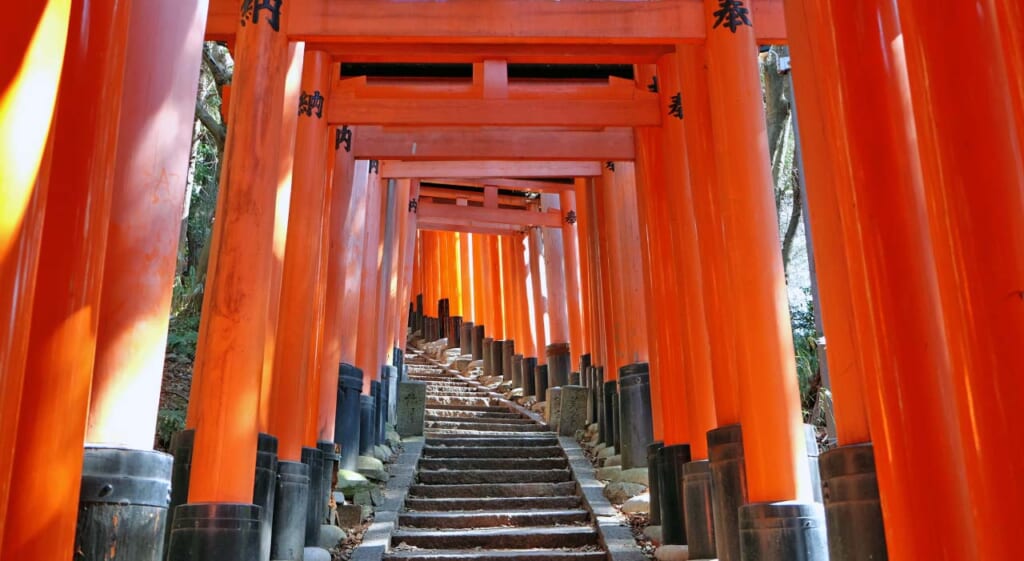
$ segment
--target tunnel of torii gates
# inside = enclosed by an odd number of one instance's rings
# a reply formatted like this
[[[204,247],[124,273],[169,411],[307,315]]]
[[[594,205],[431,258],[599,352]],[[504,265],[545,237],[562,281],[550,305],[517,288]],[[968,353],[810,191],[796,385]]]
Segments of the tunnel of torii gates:
[[[317,474],[358,454],[358,429],[388,416],[409,329],[429,340],[444,336],[499,374],[516,357],[513,381],[531,392],[573,383],[593,388],[604,441],[626,447],[661,442],[662,501],[687,504],[672,533],[715,538],[718,549],[690,555],[723,559],[826,559],[841,559],[1017,559],[1024,466],[1019,414],[1024,408],[1024,9],[1018,0],[760,0],[562,1],[180,0],[173,2],[49,0],[11,3],[2,18],[0,126],[0,559],[158,559],[247,560],[266,554],[270,520],[306,522],[328,498],[318,482],[268,512],[258,506],[275,453],[281,474]],[[203,40],[227,41],[236,67],[224,113],[228,130],[186,431],[175,436],[171,511],[165,500],[173,461],[152,447]],[[756,54],[770,44],[788,44],[839,446],[820,456],[802,424]],[[636,386],[649,387],[650,414],[615,418],[615,404]],[[430,74],[439,62],[468,70],[457,76]],[[346,75],[342,66],[408,70]]]

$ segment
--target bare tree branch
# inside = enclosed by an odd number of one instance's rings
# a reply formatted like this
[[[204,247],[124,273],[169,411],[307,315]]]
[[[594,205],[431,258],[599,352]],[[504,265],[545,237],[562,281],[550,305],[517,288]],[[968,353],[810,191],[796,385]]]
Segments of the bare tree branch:
[[[222,87],[231,83],[233,75],[232,71],[224,66],[216,60],[213,50],[215,44],[207,42],[204,46],[202,53],[204,66],[205,65],[214,79],[217,86],[219,92]]]
[[[789,264],[793,248],[793,244],[797,230],[801,220],[802,209],[801,194],[800,189],[795,188],[791,189],[792,195],[792,209],[783,239],[782,248],[784,267],[788,274]]]
[[[204,103],[197,103],[195,112],[197,118],[211,134],[217,144],[219,153],[223,153],[225,145],[226,135],[226,128],[207,108]]]

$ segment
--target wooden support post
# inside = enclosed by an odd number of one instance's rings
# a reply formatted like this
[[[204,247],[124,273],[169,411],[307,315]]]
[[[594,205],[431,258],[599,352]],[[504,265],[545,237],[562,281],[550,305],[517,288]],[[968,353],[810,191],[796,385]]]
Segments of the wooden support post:
[[[548,342],[546,351],[549,370],[549,387],[554,388],[568,383],[568,376],[571,369],[568,307],[566,277],[565,248],[561,228],[544,228],[542,232],[543,242],[543,255],[547,286]],[[541,194],[541,211],[560,210],[560,200],[556,194]]]
[[[342,435],[335,435],[336,409],[339,367],[341,363],[356,364],[357,333],[348,328],[348,320],[359,314],[362,265],[362,250],[365,227],[368,179],[368,161],[354,161],[351,151],[342,144],[335,144],[333,184],[331,189],[327,278],[324,307],[325,311],[323,345],[321,349],[318,424],[318,440],[339,442]],[[351,131],[355,140],[358,136],[358,130]],[[336,135],[344,129],[339,128],[334,131]]]
[[[271,399],[270,433],[279,438],[278,453],[281,460],[297,462],[301,460],[301,450],[305,442],[305,412],[310,404],[306,402],[307,382],[313,361],[311,339],[315,340],[318,323],[314,322],[322,254],[321,245],[324,229],[325,211],[330,200],[327,179],[326,144],[328,127],[321,108],[329,91],[331,63],[325,52],[310,51],[304,54],[295,148],[293,180],[281,295]]]
[[[181,210],[186,194],[188,162],[197,87],[194,78],[199,70],[207,3],[194,0],[190,9],[171,4],[135,4],[130,18],[125,75],[109,231],[98,324],[97,346],[86,438],[87,443],[117,445],[139,450],[151,450],[159,403],[181,219]],[[154,61],[159,61],[161,72],[153,73]]]
[[[591,218],[587,200],[587,191],[592,182],[589,178],[577,178],[575,182],[575,206],[577,221],[576,225],[578,254],[580,313],[581,341],[578,349],[580,356],[587,354],[592,354],[592,364],[596,356],[596,349],[594,343],[592,306],[593,302],[591,287],[591,255],[589,226]]]
[[[292,187],[294,156],[298,118],[296,110],[299,100],[302,77],[302,64],[306,44],[299,42],[288,42],[288,69],[282,106],[280,114],[280,135],[279,170],[274,218],[273,251],[274,255],[269,282],[268,319],[265,326],[265,339],[259,414],[259,432],[270,433],[271,399],[282,281],[289,220]]]
[[[515,281],[513,275],[513,236],[499,236],[499,241],[501,257],[501,268],[502,272],[501,279],[502,288],[501,295],[503,307],[505,314],[505,322],[506,330],[505,339],[519,342],[520,336],[519,332],[517,303],[516,298]],[[505,377],[510,380],[511,372],[506,372]]]
[[[467,233],[462,233],[458,236],[461,282],[461,314],[466,322],[476,321],[476,312],[474,306],[475,302],[474,297],[474,288],[471,247],[471,234]]]
[[[1002,21],[993,1],[978,5],[956,2],[937,10],[918,0],[902,0],[898,3],[924,179],[923,183],[938,274],[938,283],[952,368],[952,383],[958,415],[979,559],[1013,556],[1020,546],[1014,534],[1015,506],[1024,500],[1024,485],[1019,475],[1024,469],[1024,448],[1004,444],[1018,437],[1024,425],[1017,416],[1024,407],[1024,355],[1017,346],[1024,337],[1024,145],[1024,131],[1017,131],[1020,90],[1014,92],[1000,35],[1009,40],[1014,28],[1019,41],[1022,21]],[[1019,63],[1020,51],[1008,55]],[[1018,5],[1015,16],[1024,13]]]
[[[545,349],[548,341],[547,312],[547,291],[546,272],[542,257],[541,241],[541,233],[539,227],[533,227],[528,232],[528,246],[529,266],[531,274],[531,314],[534,322],[536,351],[539,365],[547,364]],[[539,395],[538,400],[544,400]]]
[[[512,250],[513,266],[515,272],[514,289],[516,293],[517,310],[516,310],[519,333],[517,341],[517,352],[525,357],[537,357],[537,350],[535,336],[535,327],[532,317],[532,308],[529,294],[531,281],[525,256],[526,248],[524,243],[527,239],[526,233],[517,233],[513,238]]]
[[[0,269],[0,450],[8,451],[0,455],[0,554],[4,533],[14,449],[17,436],[36,280],[47,198],[48,178],[54,139],[54,118],[70,18],[71,0],[49,0],[45,2],[14,4],[0,24],[0,33],[5,39],[7,56],[0,57],[0,183]]]
[[[375,320],[378,324],[378,340],[376,356],[381,363],[377,365],[378,371],[382,365],[388,364],[391,351],[392,333],[390,320],[393,316],[391,301],[393,290],[392,279],[398,250],[397,237],[399,222],[398,205],[400,190],[397,180],[387,180],[386,185],[381,185],[385,192],[382,200],[384,225],[382,230],[381,249],[381,262],[378,287],[378,311]],[[407,185],[408,181],[402,182]]]
[[[451,299],[451,316],[463,316],[464,312],[463,307],[463,293],[461,263],[460,249],[459,232],[449,232],[448,239],[449,250],[447,254],[449,274],[450,274],[452,290]]]
[[[364,240],[360,254],[362,258],[362,278],[358,317],[366,319],[360,325],[357,335],[355,363],[363,372],[363,394],[370,394],[370,383],[379,377],[378,334],[380,329],[379,302],[378,294],[380,283],[384,205],[384,191],[379,173],[372,169],[368,173],[367,198]]]
[[[598,220],[595,202],[595,181],[587,179],[584,185],[578,187],[576,191],[578,208],[581,256],[581,270],[586,273],[587,280],[584,286],[588,304],[585,310],[586,318],[585,326],[589,341],[589,351],[594,355],[592,361],[595,366],[606,364],[601,309],[602,294],[601,289],[600,249],[597,233]]]
[[[1024,153],[1024,5],[1015,0],[994,0],[995,7],[1000,28],[1002,43],[1013,106],[1016,118],[1016,123],[1018,138],[1018,148]]]
[[[615,322],[617,306],[616,301],[621,289],[621,285],[613,265],[611,244],[615,231],[609,218],[610,209],[607,203],[608,192],[615,189],[613,174],[617,164],[613,162],[606,162],[602,176],[597,182],[593,195],[595,230],[598,249],[600,275],[599,276],[601,303],[600,302],[601,316],[600,326],[605,352],[604,361],[606,382],[618,380],[618,368],[624,364],[619,361],[618,351],[620,334]]]
[[[417,218],[416,207],[408,203],[418,199],[420,190],[420,181],[410,179],[406,199],[399,199],[400,205],[404,202],[406,206],[399,210],[406,213],[402,242],[404,246],[399,273],[399,286],[396,322],[395,328],[396,346],[404,350],[406,346],[407,330],[409,319],[409,302],[415,299],[414,281],[416,274],[414,270],[414,263],[416,255],[417,227]]]
[[[680,54],[665,55],[659,62],[658,74],[661,79],[660,95],[666,114],[660,137],[666,154],[677,155],[660,161],[666,180],[664,198],[671,213],[663,218],[669,220],[674,256],[675,281],[681,292],[676,299],[681,320],[682,339],[688,351],[683,354],[683,374],[680,380],[688,397],[688,436],[692,461],[708,459],[706,432],[718,426],[714,385],[712,354],[707,318],[704,281],[712,264],[705,262],[701,250],[702,241],[698,235],[693,173],[687,134],[691,116],[682,113],[682,104],[677,112],[674,103],[684,99],[680,77]],[[698,127],[709,125],[693,117],[693,126]],[[697,166],[703,171],[708,164],[702,163]],[[711,130],[693,132],[707,135]],[[701,236],[714,234],[711,232],[700,232]]]
[[[499,237],[495,235],[490,235],[485,238],[486,242],[485,253],[486,264],[484,273],[488,286],[485,294],[490,303],[491,309],[490,331],[492,337],[496,340],[504,339],[506,335],[505,323],[505,316],[501,283],[501,259],[499,241]]]
[[[409,219],[408,203],[412,180],[398,180],[396,184],[396,193],[394,210],[396,222],[393,261],[390,272],[387,313],[386,317],[385,344],[389,363],[393,363],[395,348],[404,349],[405,329],[399,332],[397,327],[400,323],[401,312],[404,308],[403,301],[405,263],[407,248],[407,230]]]
[[[15,250],[7,231],[28,245],[38,239],[38,268],[33,295],[29,276],[24,292],[14,296],[17,307],[3,310],[23,319],[31,308],[31,324],[19,323],[28,330],[27,349],[0,352],[5,360],[25,357],[24,372],[32,377],[21,389],[20,415],[11,411],[17,421],[17,437],[4,435],[4,464],[13,456],[9,481],[16,484],[17,492],[9,493],[0,558],[9,559],[67,559],[73,555],[84,437],[96,346],[98,313],[107,237],[131,2],[99,1],[72,5],[60,85],[65,94],[57,101],[49,184],[33,189],[56,84],[53,80],[61,55],[40,44],[26,42],[24,32],[41,41],[61,42],[58,33],[68,25],[67,7],[57,3],[15,9],[11,24],[28,27],[11,30],[15,48],[29,45],[29,51],[17,54],[19,70],[4,64],[3,87],[3,157],[14,156],[19,161],[3,171],[3,255],[5,283],[11,270],[29,274],[36,249],[27,245]],[[45,203],[45,225],[34,211]],[[14,142],[20,150],[13,156],[6,142]],[[39,239],[37,231],[21,230],[20,226],[43,229]],[[8,373],[4,371],[4,392],[17,388],[7,387]],[[8,264],[16,256],[30,261]],[[5,412],[12,397],[4,395]],[[37,109],[41,113],[10,114]],[[24,96],[38,97],[38,106]],[[11,386],[20,385],[20,379],[11,378]],[[30,307],[21,299],[33,296]],[[11,376],[20,375],[18,364]]]
[[[575,193],[571,191],[565,191],[559,194],[562,219],[562,235],[565,259],[564,261],[569,333],[569,339],[571,351],[571,357],[575,357],[572,363],[572,370],[578,371],[580,366],[579,361],[583,349],[582,302],[578,233],[577,224],[578,216]]]
[[[474,320],[476,326],[484,326],[487,330],[491,330],[492,316],[491,307],[488,295],[488,282],[485,278],[485,247],[486,241],[483,235],[470,233],[471,241],[473,276]]]
[[[755,58],[756,42],[749,20],[722,8],[718,1],[706,0],[706,8],[709,93],[718,182],[717,194],[723,232],[730,245],[724,256],[735,284],[729,296],[742,342],[738,347],[738,376],[749,501],[756,503],[791,500],[810,500],[812,495],[795,367],[782,261],[777,240],[777,217],[772,192],[772,175],[765,146],[766,135],[759,77]]]

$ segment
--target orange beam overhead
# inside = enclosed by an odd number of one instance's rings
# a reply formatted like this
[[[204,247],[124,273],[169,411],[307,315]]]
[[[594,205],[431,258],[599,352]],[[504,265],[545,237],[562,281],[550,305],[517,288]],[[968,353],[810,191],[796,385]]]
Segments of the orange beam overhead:
[[[572,191],[576,188],[574,184],[535,180],[499,178],[439,178],[423,179],[424,182],[467,187],[497,187],[503,189],[539,192],[560,193],[564,191]]]
[[[358,140],[352,144],[357,158],[382,160],[511,159],[579,160],[584,159],[607,160],[630,160],[634,158],[634,146],[632,129],[623,127],[592,131],[575,130],[545,131],[519,127],[482,129],[436,128],[427,129],[423,128],[393,130],[377,126],[361,127]]]
[[[430,221],[418,220],[417,227],[419,231],[440,232],[455,232],[490,235],[508,235],[519,232],[523,229],[520,226],[496,224],[469,224],[462,221],[440,220],[428,220]]]
[[[433,203],[426,200],[420,200],[417,209],[418,218],[423,221],[441,224],[446,223],[471,225],[476,224],[493,225],[532,226],[561,227],[562,220],[560,212],[538,212],[498,208],[475,207]]]
[[[290,16],[284,27],[292,40],[367,43],[509,43],[513,44],[566,43],[610,45],[657,44],[701,41],[706,36],[703,0],[668,0],[623,2],[618,0],[565,0],[558,2],[542,0],[451,0],[444,2],[420,2],[368,0],[306,0],[289,6]],[[748,0],[757,40],[762,43],[783,43],[786,35],[782,0]],[[225,40],[234,37],[239,18],[237,0],[211,0],[206,39]]]
[[[448,178],[527,177],[573,177],[596,176],[601,174],[601,164],[596,161],[513,161],[490,160],[492,161],[459,161],[455,162],[437,161],[414,162],[408,161],[389,161],[382,163],[382,177],[387,179],[444,177]],[[499,186],[489,182],[487,186]]]
[[[421,187],[420,193],[420,197],[430,199],[452,200],[456,201],[461,200],[483,203],[484,199],[484,194],[454,190],[440,186],[436,187],[432,186]],[[498,200],[503,209],[512,206],[519,208],[525,208],[529,200],[524,197],[508,195],[499,195]]]
[[[503,60],[511,64],[630,64],[655,61],[672,50],[672,46],[655,44],[619,45],[606,45],[598,44],[576,45],[551,43],[535,44],[509,44],[487,43],[461,44],[423,44],[412,50],[407,43],[382,42],[352,43],[323,42],[307,44],[307,49],[329,52],[335,59],[351,63],[478,63],[487,60]]]

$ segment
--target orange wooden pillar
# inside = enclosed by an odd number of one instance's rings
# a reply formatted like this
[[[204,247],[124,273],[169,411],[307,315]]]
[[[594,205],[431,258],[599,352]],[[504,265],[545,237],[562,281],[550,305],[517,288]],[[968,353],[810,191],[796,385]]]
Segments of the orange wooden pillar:
[[[168,4],[135,4],[130,18],[124,88],[117,148],[117,157],[98,327],[96,356],[86,437],[86,443],[124,447],[149,453],[152,449],[162,379],[182,207],[186,193],[188,162],[197,87],[193,78],[199,70],[207,3],[193,1],[190,9]],[[154,61],[158,61],[163,71],[152,73]],[[153,477],[170,477],[170,462],[166,472]]]
[[[448,236],[449,244],[449,250],[447,254],[449,261],[449,269],[451,277],[451,316],[463,316],[464,312],[464,305],[462,278],[461,263],[461,249],[460,238],[461,234],[458,232],[450,232]]]
[[[368,175],[366,212],[364,238],[360,254],[362,258],[362,275],[358,318],[364,318],[357,331],[355,365],[363,371],[363,394],[371,394],[371,383],[378,379],[379,371],[378,341],[379,321],[379,300],[378,296],[382,251],[382,236],[384,209],[383,190],[379,173],[371,169]]]
[[[601,319],[600,324],[605,353],[604,362],[605,369],[604,374],[606,383],[618,380],[618,368],[624,364],[619,362],[618,349],[622,335],[615,323],[615,314],[618,307],[616,301],[621,294],[621,285],[611,257],[612,251],[611,245],[616,232],[609,217],[608,191],[616,189],[613,175],[616,168],[616,162],[606,162],[593,197],[595,237],[597,241],[600,274],[599,278]]]
[[[518,322],[519,314],[513,267],[514,238],[509,235],[498,236],[500,246],[502,277],[502,301],[505,312],[505,324],[506,330],[505,339],[512,342],[505,347],[512,351],[521,339]],[[505,372],[506,379],[510,379],[511,372]],[[511,365],[511,355],[506,361]]]
[[[581,270],[586,272],[587,280],[585,288],[589,303],[585,311],[586,317],[585,327],[589,341],[593,364],[598,367],[607,363],[604,341],[604,334],[601,310],[601,302],[602,298],[599,238],[597,234],[598,218],[595,197],[595,181],[587,179],[583,186],[577,184],[576,197],[577,195],[581,253]]]
[[[575,192],[576,224],[579,274],[581,342],[580,356],[590,355],[592,366],[597,357],[593,331],[593,301],[591,285],[592,279],[590,237],[589,227],[591,219],[586,198],[592,181],[588,178],[577,178],[575,182]]]
[[[7,42],[6,54],[0,58],[0,132],[0,452],[0,553],[2,547],[11,474],[31,321],[31,309],[35,291],[48,184],[49,162],[54,136],[49,134],[52,130],[70,18],[71,0],[49,0],[45,2],[12,5],[0,26],[0,32]]]
[[[1024,408],[1024,356],[1017,347],[1024,338],[1024,145],[1024,133],[1016,131],[1014,105],[1020,101],[1004,60],[1008,56],[1019,60],[1024,53],[1006,53],[1000,41],[1001,28],[1021,30],[1022,21],[1003,22],[992,1],[980,7],[957,1],[937,11],[916,0],[898,1],[923,174],[923,182],[938,273],[938,282],[952,367],[952,381],[964,454],[979,558],[994,558],[1015,555],[1019,545],[1014,535],[1017,505],[1024,501],[1024,484],[1018,475],[1024,470],[1024,448],[1004,444],[1018,438],[1023,425],[1016,414]],[[981,66],[970,61],[991,61]],[[947,88],[958,88],[956,96]],[[1016,16],[1024,12],[1018,5]]]
[[[498,235],[486,235],[485,240],[485,279],[487,283],[487,289],[486,296],[489,300],[491,308],[491,335],[496,340],[504,339],[506,335],[505,323],[506,325],[501,280],[501,258],[499,240]]]
[[[409,220],[408,202],[412,189],[411,180],[404,179],[396,182],[396,199],[394,211],[396,219],[396,227],[393,260],[390,273],[390,287],[388,297],[386,338],[385,343],[390,363],[394,364],[397,359],[396,352],[404,348],[404,340],[405,332],[404,327],[399,334],[398,327],[400,323],[401,311],[406,308],[403,303],[405,261],[407,250],[407,231]]]
[[[565,246],[561,228],[543,228],[541,232],[543,241],[543,257],[546,275],[547,293],[546,309],[548,316],[548,342],[546,350],[549,380],[549,389],[567,385],[571,368],[567,285],[566,278]],[[558,194],[541,194],[541,207],[543,211],[560,210],[560,202]]]
[[[489,291],[485,271],[486,251],[485,247],[486,241],[482,234],[471,234],[471,241],[473,276],[473,291],[475,318],[475,328],[484,327],[487,333],[490,329],[492,311],[490,303],[487,295]]]
[[[320,282],[321,246],[324,228],[325,212],[330,200],[327,179],[326,145],[328,128],[323,109],[329,96],[332,64],[328,55],[321,51],[311,51],[304,54],[295,148],[295,158],[288,230],[283,274],[271,401],[270,432],[279,439],[278,455],[281,460],[298,463],[305,440],[306,409],[312,404],[307,403],[307,384],[313,361],[311,341],[318,328],[315,322],[315,302]]]
[[[1024,152],[1024,5],[1015,0],[994,0],[995,7],[1000,25],[1001,37],[1014,110],[1016,117],[1016,122],[1018,137],[1018,147]]]
[[[9,479],[17,484],[8,499],[0,557],[4,559],[67,559],[73,554],[82,462],[82,453],[96,345],[98,312],[114,177],[116,144],[125,61],[130,2],[101,1],[72,5],[60,89],[71,94],[58,98],[52,148],[52,166],[47,185],[32,189],[54,94],[53,78],[60,55],[37,43],[30,46],[33,57],[54,56],[53,60],[23,59],[27,66],[4,76],[2,116],[14,138],[4,135],[4,142],[15,141],[20,149],[24,131],[27,154],[15,157],[27,167],[14,164],[1,173],[14,182],[3,184],[4,218],[13,212],[12,222],[3,222],[4,233],[17,231],[23,218],[25,227],[42,228],[28,340],[24,370],[32,378],[23,387],[16,439],[5,435],[4,463],[14,456]],[[29,26],[12,32],[13,37],[39,33],[38,40],[61,42],[60,32],[67,24],[66,7],[55,4],[15,10],[11,23]],[[30,264],[7,265],[9,257],[33,258],[33,248],[13,249],[4,238],[4,271],[30,272]],[[45,202],[45,225],[26,212]],[[31,243],[37,233],[23,230],[16,235],[25,243]],[[16,309],[4,310],[20,317],[29,310],[22,301]],[[15,117],[40,128],[21,130],[21,123],[7,124]],[[40,97],[36,108],[24,96]],[[38,108],[40,114],[10,114]],[[5,360],[14,359],[14,352],[4,351]],[[5,159],[12,148],[2,148]],[[11,207],[5,205],[12,194]]]
[[[527,236],[531,291],[531,315],[534,325],[534,337],[536,356],[539,365],[547,365],[546,350],[548,338],[546,303],[547,297],[547,286],[541,248],[541,235],[539,227],[531,227],[528,232]],[[543,400],[543,396],[537,396],[539,400]]]
[[[203,310],[194,376],[199,391],[190,402],[196,429],[187,505],[176,507],[175,520],[190,520],[188,527],[171,534],[169,555],[183,555],[194,548],[217,547],[216,543],[249,543],[250,531],[223,532],[208,542],[206,535],[193,529],[227,516],[243,520],[268,518],[254,502],[254,467],[256,463],[260,382],[273,255],[275,185],[279,168],[279,159],[270,157],[280,147],[280,122],[277,118],[283,99],[288,60],[287,41],[282,29],[286,24],[287,11],[261,5],[243,14],[238,27],[234,78],[228,125],[231,132],[226,146]],[[257,543],[255,551],[246,546],[230,548],[236,559],[247,559],[258,555],[265,545]]]
[[[537,351],[529,294],[529,277],[525,255],[526,249],[524,243],[528,239],[524,233],[518,233],[512,237],[511,249],[512,253],[512,266],[515,273],[513,289],[516,294],[516,308],[518,331],[517,339],[518,353],[526,357],[536,357]]]
[[[414,264],[416,259],[417,229],[417,214],[415,205],[409,205],[406,209],[407,214],[405,222],[403,244],[405,245],[399,273],[399,304],[397,312],[397,322],[395,331],[396,341],[396,346],[404,352],[409,320],[409,304],[415,297],[414,281],[416,274],[414,270]],[[419,198],[420,184],[418,180],[411,180],[408,193],[408,200],[413,201]]]
[[[463,232],[458,234],[460,268],[461,296],[461,313],[464,322],[471,322],[475,321],[476,315],[474,308],[474,294],[471,241],[470,243],[471,234]],[[464,349],[468,342],[463,342]]]
[[[296,109],[299,100],[302,76],[302,65],[305,49],[305,42],[288,42],[288,68],[281,112],[279,117],[281,135],[274,221],[273,248],[273,259],[269,283],[268,320],[265,325],[265,339],[259,415],[259,427],[261,432],[270,433],[271,398],[282,280],[289,219],[289,210],[292,188],[292,178],[298,117]]]
[[[579,243],[577,229],[578,216],[575,193],[567,190],[559,194],[561,211],[563,215],[562,236],[564,248],[564,262],[570,350],[570,357],[576,357],[572,361],[570,370],[580,371],[580,357],[583,352],[582,302]]]

